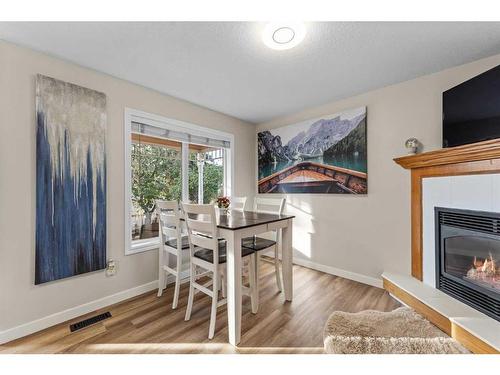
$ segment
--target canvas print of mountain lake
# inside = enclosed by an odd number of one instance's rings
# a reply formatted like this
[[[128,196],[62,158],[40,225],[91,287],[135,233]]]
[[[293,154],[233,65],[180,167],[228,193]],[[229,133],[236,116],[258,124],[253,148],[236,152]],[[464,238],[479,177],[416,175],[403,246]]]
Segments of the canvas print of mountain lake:
[[[366,107],[361,107],[316,119],[309,120],[275,129],[258,133],[258,173],[259,177],[258,186],[259,193],[308,193],[331,194],[367,194],[367,144],[366,121]]]

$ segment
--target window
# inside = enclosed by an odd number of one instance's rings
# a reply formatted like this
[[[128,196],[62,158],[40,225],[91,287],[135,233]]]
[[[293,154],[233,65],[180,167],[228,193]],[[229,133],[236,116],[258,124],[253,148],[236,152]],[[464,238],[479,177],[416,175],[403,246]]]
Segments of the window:
[[[125,185],[126,189],[125,210],[127,214],[125,227],[126,237],[126,255],[158,248],[159,221],[155,214],[155,202],[158,199],[188,201],[194,203],[212,203],[219,195],[230,195],[232,177],[231,168],[231,160],[233,139],[232,135],[175,120],[168,119],[138,111],[127,109],[125,113]]]

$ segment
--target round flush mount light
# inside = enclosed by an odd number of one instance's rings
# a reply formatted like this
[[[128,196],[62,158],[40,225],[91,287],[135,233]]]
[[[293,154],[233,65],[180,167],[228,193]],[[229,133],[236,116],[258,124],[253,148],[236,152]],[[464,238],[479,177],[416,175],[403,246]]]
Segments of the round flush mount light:
[[[263,41],[269,48],[277,50],[286,50],[296,46],[304,39],[305,33],[305,27],[303,23],[277,23],[273,22],[266,25],[263,35]]]
[[[285,26],[286,27],[281,27],[274,31],[272,38],[275,43],[282,44],[286,44],[291,43],[295,36],[295,32],[292,28]]]

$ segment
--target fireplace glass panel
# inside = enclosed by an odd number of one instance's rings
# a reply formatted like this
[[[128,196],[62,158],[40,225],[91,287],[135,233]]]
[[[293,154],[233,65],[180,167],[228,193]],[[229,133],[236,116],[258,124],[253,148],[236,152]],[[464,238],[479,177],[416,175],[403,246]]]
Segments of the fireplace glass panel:
[[[471,283],[497,293],[500,293],[500,240],[479,236],[456,236],[444,238],[444,250],[443,259],[444,272],[466,282]]]

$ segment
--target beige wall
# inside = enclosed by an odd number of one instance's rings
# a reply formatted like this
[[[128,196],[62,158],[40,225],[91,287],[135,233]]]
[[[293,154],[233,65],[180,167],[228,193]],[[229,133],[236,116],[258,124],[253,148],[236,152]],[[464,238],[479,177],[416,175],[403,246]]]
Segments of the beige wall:
[[[232,133],[235,137],[235,194],[252,196],[255,192],[255,126],[219,113],[158,93],[154,91],[26,49],[0,42],[0,120],[2,132],[0,142],[0,331],[131,288],[150,282],[157,279],[157,250],[130,256],[124,256],[124,203],[123,128],[124,108],[129,107]],[[34,287],[35,158],[35,76],[37,72],[46,75],[103,92],[107,95],[108,111],[107,150],[108,192],[107,200],[108,240],[107,256],[118,261],[118,274],[107,278],[103,272],[83,275]]]
[[[441,148],[441,95],[443,91],[488,69],[500,64],[500,54],[482,60],[336,102],[324,105],[258,125],[256,130],[261,131],[360,106],[367,106],[368,156],[368,179],[369,191],[367,196],[335,195],[310,195],[304,194],[286,195],[288,212],[296,214],[293,240],[296,256],[324,266],[328,266],[378,279],[383,270],[410,272],[410,220],[409,213],[410,181],[408,172],[395,164],[391,159],[406,153],[403,143],[408,137],[417,137],[424,145],[426,150]]]

